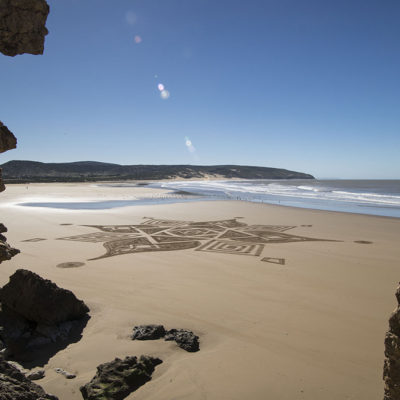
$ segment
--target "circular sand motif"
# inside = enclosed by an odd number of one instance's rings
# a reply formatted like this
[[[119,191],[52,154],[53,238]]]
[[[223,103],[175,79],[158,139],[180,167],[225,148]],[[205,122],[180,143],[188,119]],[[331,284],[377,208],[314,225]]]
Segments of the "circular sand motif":
[[[75,268],[80,267],[85,265],[85,263],[79,262],[64,262],[66,263],[61,263],[56,266],[56,267],[61,268]]]
[[[374,243],[370,241],[358,240],[359,241],[354,241],[354,243],[363,244],[370,244]]]

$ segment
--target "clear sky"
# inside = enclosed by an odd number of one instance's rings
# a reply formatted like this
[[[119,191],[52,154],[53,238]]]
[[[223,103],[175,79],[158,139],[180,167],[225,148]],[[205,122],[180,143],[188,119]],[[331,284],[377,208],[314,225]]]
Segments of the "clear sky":
[[[0,164],[13,159],[59,162],[90,160],[128,164],[235,164],[279,167],[310,173],[320,178],[400,178],[400,0],[64,0],[49,0],[51,9],[47,24],[49,31],[43,56],[22,55],[13,58],[0,55],[0,118],[18,138],[19,148],[0,155]]]

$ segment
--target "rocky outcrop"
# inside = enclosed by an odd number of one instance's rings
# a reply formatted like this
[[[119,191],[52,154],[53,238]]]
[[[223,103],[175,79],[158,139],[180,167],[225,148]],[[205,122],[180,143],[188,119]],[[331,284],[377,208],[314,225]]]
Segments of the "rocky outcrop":
[[[7,232],[7,228],[2,224],[0,222],[0,264],[4,261],[9,260],[14,256],[20,252],[18,249],[13,248],[7,243],[6,238],[2,233],[3,233]]]
[[[191,331],[183,329],[176,329],[166,330],[163,325],[140,325],[133,328],[133,333],[131,337],[132,340],[156,340],[162,338],[166,341],[175,341],[179,347],[189,352],[194,352],[199,351],[199,337],[197,336]]]
[[[43,54],[45,37],[49,33],[45,26],[46,21],[49,11],[49,7],[45,0],[0,0],[0,52],[8,56],[13,56],[24,53],[37,54]]]
[[[34,383],[16,368],[2,359],[0,359],[0,400],[58,400],[58,397],[46,393],[41,387]]]
[[[34,321],[39,324],[50,325],[55,325],[62,322],[70,320],[79,319],[85,316],[89,309],[82,301],[77,299],[71,291],[60,288],[55,284],[49,280],[44,279],[32,272],[24,269],[19,269],[10,277],[10,281],[0,290],[0,300],[3,306],[3,312],[5,307],[24,317],[29,321]]]
[[[141,326],[136,326],[134,327],[132,337],[131,335],[132,340],[156,340],[161,338],[165,336],[166,332],[166,331],[163,325],[139,325]]]
[[[114,361],[102,364],[97,367],[97,372],[94,378],[88,383],[80,388],[82,395],[85,400],[121,400],[150,380],[156,366],[162,363],[160,359],[147,356],[141,356],[138,360],[137,357],[127,357],[123,360],[116,358]]]
[[[5,344],[7,357],[24,361],[38,348],[43,349],[43,346],[49,347],[54,354],[69,343],[80,339],[80,335],[88,319],[88,308],[83,301],[77,299],[71,291],[60,288],[55,284],[30,271],[19,269],[11,276],[9,282],[0,291],[0,298],[2,309],[0,315],[0,324],[2,328],[0,332],[0,338]],[[50,351],[42,351],[42,355],[47,354],[48,358],[52,355]],[[61,348],[49,345],[59,343]]]
[[[384,400],[400,400],[400,285],[396,291],[396,296],[398,305],[397,307],[390,317],[389,322],[389,330],[386,334],[385,341],[385,356],[383,376],[385,385],[384,394]]]
[[[0,121],[0,153],[16,148],[17,142],[16,138],[15,137],[11,131]],[[0,192],[4,191],[5,187],[2,180],[2,171],[0,167]]]
[[[13,149],[15,149],[17,145],[17,140],[16,138],[10,130],[0,121],[0,153]]]
[[[167,331],[164,339],[167,341],[175,341],[179,347],[189,352],[195,352],[199,350],[199,344],[198,337],[191,331],[183,329],[172,329]]]
[[[15,137],[4,124],[0,120],[0,154],[8,150],[16,148],[17,141]],[[10,260],[14,256],[19,253],[19,250],[12,248],[6,241],[5,237],[2,233],[6,232],[7,228],[2,224],[0,222],[0,265],[3,261]],[[2,172],[0,168],[0,192],[4,191],[5,187],[2,180]]]

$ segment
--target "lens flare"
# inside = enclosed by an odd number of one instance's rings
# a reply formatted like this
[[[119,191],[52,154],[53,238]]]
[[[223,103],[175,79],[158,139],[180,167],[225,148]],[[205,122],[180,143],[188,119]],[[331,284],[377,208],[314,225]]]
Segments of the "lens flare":
[[[136,14],[132,11],[128,11],[125,16],[126,20],[128,24],[133,25],[136,23],[137,19],[137,18]]]
[[[142,40],[141,36],[138,35],[137,34],[134,38],[135,43],[138,44],[142,42]]]
[[[168,90],[162,90],[160,94],[161,98],[165,100],[169,98],[170,96],[170,94]]]
[[[158,87],[157,85],[159,91],[162,92],[165,88],[165,87],[161,82],[159,85],[158,83]]]
[[[193,145],[192,141],[187,137],[185,137],[185,144],[187,148],[190,153],[194,153],[196,150],[194,146]]]

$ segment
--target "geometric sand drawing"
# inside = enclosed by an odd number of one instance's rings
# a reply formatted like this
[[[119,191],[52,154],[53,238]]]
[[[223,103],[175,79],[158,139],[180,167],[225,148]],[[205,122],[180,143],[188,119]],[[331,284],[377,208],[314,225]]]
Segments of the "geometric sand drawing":
[[[285,259],[283,258],[279,258],[265,257],[261,259],[261,261],[266,262],[282,265],[285,265]]]
[[[31,238],[33,239],[22,240],[22,242],[35,242],[47,240],[48,239],[40,238]]]
[[[231,241],[219,240],[212,240],[203,245],[196,249],[196,251],[200,251],[226,253],[240,255],[259,256],[264,248],[264,244],[259,244],[248,242]]]
[[[158,219],[145,217],[145,221],[140,224],[112,225],[83,225],[101,231],[60,238],[56,240],[78,241],[83,242],[103,243],[107,253],[92,259],[93,260],[120,255],[145,252],[182,250],[191,249],[198,251],[241,255],[260,256],[266,244],[291,243],[311,241],[327,241],[327,240],[287,234],[286,231],[294,228],[297,226],[271,225],[250,225],[236,220],[236,218],[225,220],[200,222]]]

